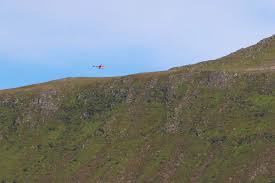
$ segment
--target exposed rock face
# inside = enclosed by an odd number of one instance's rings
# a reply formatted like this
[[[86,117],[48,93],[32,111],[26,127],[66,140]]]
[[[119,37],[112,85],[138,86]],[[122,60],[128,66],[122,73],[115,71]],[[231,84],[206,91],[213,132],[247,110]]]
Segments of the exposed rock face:
[[[40,93],[38,97],[33,99],[32,106],[36,108],[40,108],[42,111],[47,112],[53,112],[58,110],[58,103],[60,99],[58,98],[57,97],[57,91],[54,89],[52,89],[48,91],[44,91]]]

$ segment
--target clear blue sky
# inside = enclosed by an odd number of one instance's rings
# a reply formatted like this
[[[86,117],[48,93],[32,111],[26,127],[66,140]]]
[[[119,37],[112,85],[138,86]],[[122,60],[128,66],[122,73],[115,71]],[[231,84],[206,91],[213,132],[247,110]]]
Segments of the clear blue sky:
[[[136,0],[23,0],[0,0],[0,89],[15,87],[67,77],[85,76],[94,77],[123,75],[132,73],[162,70],[174,67],[220,57],[238,49],[255,43],[261,39],[275,34],[275,0],[269,0]],[[106,70],[100,71],[92,69],[91,65],[103,63],[107,66]]]

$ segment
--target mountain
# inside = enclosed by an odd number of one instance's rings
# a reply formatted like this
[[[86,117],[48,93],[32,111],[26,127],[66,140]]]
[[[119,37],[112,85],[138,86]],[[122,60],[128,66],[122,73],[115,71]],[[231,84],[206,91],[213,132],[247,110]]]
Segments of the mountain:
[[[255,45],[238,51],[220,59],[172,69],[162,72],[148,73],[110,78],[69,78],[21,88],[0,91],[0,183],[30,183],[34,182],[45,183],[107,183],[112,182],[125,183],[146,182],[167,183],[226,182],[230,183],[249,182],[270,183],[275,181],[275,35]]]

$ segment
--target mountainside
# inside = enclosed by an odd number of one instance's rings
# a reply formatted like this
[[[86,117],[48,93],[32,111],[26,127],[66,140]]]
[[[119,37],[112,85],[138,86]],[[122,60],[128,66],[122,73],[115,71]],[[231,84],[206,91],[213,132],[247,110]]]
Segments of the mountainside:
[[[183,67],[175,68],[168,71],[142,74],[111,78],[72,78],[9,90],[0,91],[0,182],[34,183],[57,183],[61,182],[70,183],[101,183],[116,182],[120,183],[143,182],[169,183],[224,182],[232,183],[236,182],[275,182],[275,35],[251,47],[243,49],[220,59]]]

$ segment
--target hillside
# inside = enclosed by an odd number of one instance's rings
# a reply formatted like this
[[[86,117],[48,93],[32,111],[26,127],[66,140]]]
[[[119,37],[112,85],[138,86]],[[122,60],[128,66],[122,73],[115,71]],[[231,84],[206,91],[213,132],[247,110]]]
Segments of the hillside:
[[[191,69],[208,70],[214,70],[237,71],[242,71],[240,72],[249,71],[259,71],[263,70],[266,71],[271,70],[275,70],[275,35],[274,35],[270,37],[262,40],[255,45],[251,46],[247,48],[243,48],[229,55],[219,59],[203,62],[193,65],[190,66]],[[180,67],[183,68],[187,68],[185,67]]]
[[[275,35],[251,47],[240,50],[220,59],[183,67],[177,68],[162,72],[141,74],[111,78],[70,78],[16,89],[0,91],[0,183],[38,183],[87,183],[104,183],[115,182],[119,183],[144,182],[168,183],[225,182],[231,183],[244,182],[275,183]]]

